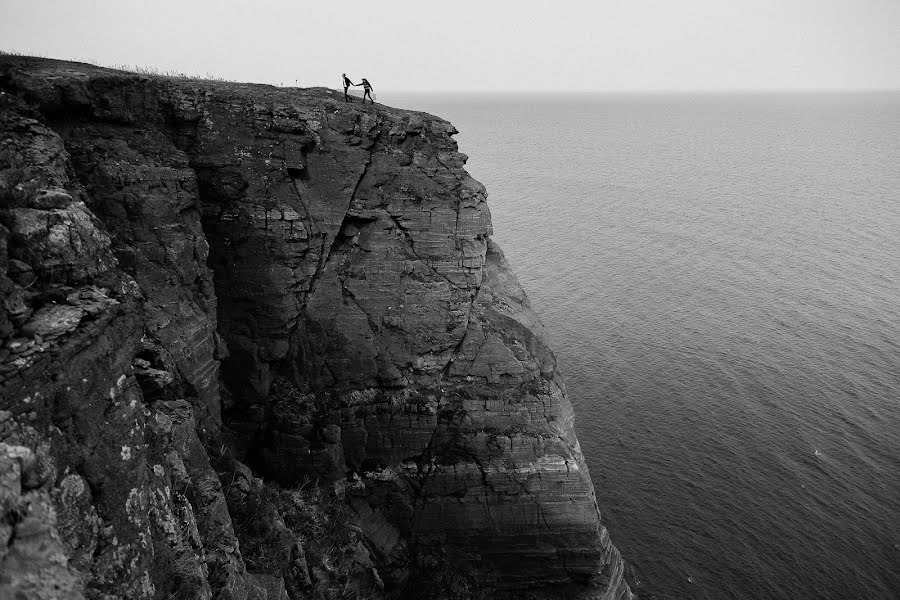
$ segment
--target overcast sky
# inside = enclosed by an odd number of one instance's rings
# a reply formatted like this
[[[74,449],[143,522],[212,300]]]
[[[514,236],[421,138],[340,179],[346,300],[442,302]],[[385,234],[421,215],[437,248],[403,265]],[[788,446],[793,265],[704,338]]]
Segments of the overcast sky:
[[[288,0],[152,0],[0,0],[0,49],[112,65],[137,65],[240,80],[289,85],[338,87],[342,71],[356,81],[366,75],[377,91],[466,91],[470,90],[567,91],[824,89],[900,89],[900,0],[556,0],[548,3],[523,0]]]

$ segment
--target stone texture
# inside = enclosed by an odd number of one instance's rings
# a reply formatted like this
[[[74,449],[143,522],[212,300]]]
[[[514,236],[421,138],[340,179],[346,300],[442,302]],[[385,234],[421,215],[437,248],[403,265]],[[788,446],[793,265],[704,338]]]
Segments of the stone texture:
[[[21,456],[12,466],[2,456],[3,499],[0,529],[5,548],[0,567],[0,596],[32,598],[111,598],[202,597],[258,598],[263,588],[246,573],[233,533],[228,537],[230,521],[217,480],[194,426],[192,405],[185,401],[189,424],[172,435],[157,426],[161,412],[147,405],[131,369],[139,353],[146,353],[145,331],[158,311],[169,310],[176,319],[181,307],[157,308],[119,264],[116,238],[88,207],[94,201],[77,178],[62,139],[22,98],[5,93],[0,96],[0,283],[3,294],[0,328],[0,437],[4,457]],[[174,488],[181,467],[191,481],[205,483],[203,496]],[[196,394],[199,390],[183,375],[165,385]],[[35,279],[7,278],[11,261],[18,275],[30,269]],[[219,518],[200,532],[195,514]]]
[[[43,487],[41,479],[35,471],[38,463],[32,450],[27,447],[0,443],[0,543],[0,573],[5,574],[0,580],[0,598],[52,598],[56,599],[83,598],[83,588],[76,571],[69,566],[66,549],[59,539],[56,515],[50,495]]]
[[[369,578],[366,589],[400,590],[436,561],[462,569],[490,593],[514,595],[525,588],[535,597],[629,598],[622,561],[600,521],[590,477],[574,433],[572,408],[539,322],[498,247],[494,246],[485,189],[467,174],[449,123],[428,114],[343,103],[334,92],[143,77],[73,63],[2,56],[0,67],[0,286],[0,410],[8,410],[7,429],[29,452],[44,447],[54,475],[39,481],[40,498],[26,503],[45,528],[36,534],[62,540],[27,568],[50,569],[63,588],[92,597],[123,593],[129,597],[295,598],[317,580],[336,578],[308,568],[302,546],[271,503],[260,504],[280,567],[250,575],[228,509],[262,493],[257,475],[288,485],[311,478],[338,485],[355,517],[353,564]],[[5,494],[21,505],[23,463],[12,461]],[[229,452],[248,464],[231,461],[228,491],[213,464]],[[30,552],[16,540],[7,556]]]

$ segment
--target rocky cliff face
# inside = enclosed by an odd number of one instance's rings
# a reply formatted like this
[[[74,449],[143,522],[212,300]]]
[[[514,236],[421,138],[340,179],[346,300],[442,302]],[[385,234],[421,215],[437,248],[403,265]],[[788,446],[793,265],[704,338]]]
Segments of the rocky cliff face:
[[[484,188],[466,173],[449,122],[422,113],[344,103],[331,91],[146,77],[58,61],[0,57],[0,434],[0,591],[27,597],[229,598],[306,597],[329,575],[328,560],[310,561],[296,532],[303,527],[261,489],[288,489],[312,481],[339,494],[360,595],[429,595],[416,582],[451,570],[475,585],[445,592],[461,596],[530,594],[535,597],[630,598],[621,560],[601,524],[590,478],[573,429],[573,413],[540,325],[491,234]],[[254,531],[274,543],[274,558],[247,557]],[[263,523],[247,523],[245,510],[262,507]]]

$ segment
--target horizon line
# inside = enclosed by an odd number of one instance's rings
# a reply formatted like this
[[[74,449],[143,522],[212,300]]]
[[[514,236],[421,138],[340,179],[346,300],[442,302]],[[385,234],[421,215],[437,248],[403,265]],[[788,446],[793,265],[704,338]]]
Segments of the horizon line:
[[[511,89],[432,90],[414,89],[398,89],[382,88],[382,93],[403,94],[515,94],[544,95],[582,94],[586,95],[613,94],[631,95],[636,94],[670,95],[687,94],[768,94],[813,93],[900,93],[900,87],[860,87],[856,88],[822,87],[820,88],[720,88],[674,89],[652,88],[594,89],[569,89],[547,90]]]

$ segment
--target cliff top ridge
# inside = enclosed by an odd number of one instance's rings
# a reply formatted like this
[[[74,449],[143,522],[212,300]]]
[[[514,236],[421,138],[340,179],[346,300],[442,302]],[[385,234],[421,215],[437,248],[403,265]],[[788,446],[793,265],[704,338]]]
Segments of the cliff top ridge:
[[[356,99],[349,103],[344,101],[342,92],[323,86],[308,87],[276,86],[271,84],[236,82],[212,76],[203,76],[158,72],[151,68],[123,69],[99,66],[84,62],[0,52],[0,77],[9,77],[16,73],[49,83],[56,81],[82,81],[93,78],[105,78],[172,85],[179,88],[200,89],[218,94],[280,104],[293,102],[306,102],[331,103],[353,111],[374,113],[397,118],[416,115],[447,124],[451,135],[458,133],[449,122],[442,118],[425,112],[394,107],[379,102],[366,104]]]

